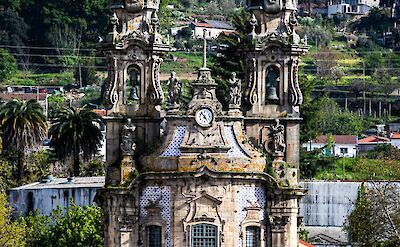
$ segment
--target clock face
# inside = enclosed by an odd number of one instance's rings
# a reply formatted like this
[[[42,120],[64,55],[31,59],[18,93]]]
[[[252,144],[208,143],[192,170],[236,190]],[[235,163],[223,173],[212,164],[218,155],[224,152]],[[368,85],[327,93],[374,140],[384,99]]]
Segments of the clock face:
[[[206,127],[210,126],[213,120],[213,113],[210,109],[206,108],[204,108],[197,111],[195,117],[196,122],[202,127]]]

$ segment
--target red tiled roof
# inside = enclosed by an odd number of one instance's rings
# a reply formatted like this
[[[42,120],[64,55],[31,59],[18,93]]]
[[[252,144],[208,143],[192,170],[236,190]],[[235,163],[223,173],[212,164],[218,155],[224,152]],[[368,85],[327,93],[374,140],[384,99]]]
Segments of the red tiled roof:
[[[315,247],[315,246],[306,242],[302,240],[299,240],[299,247]]]
[[[357,144],[357,136],[353,135],[333,135],[334,143],[339,144]],[[315,140],[312,141],[315,143],[322,143],[324,144],[328,142],[328,136],[326,135],[320,135],[322,136],[318,136]]]
[[[212,26],[210,24],[206,23],[197,22],[193,22],[193,26],[194,25],[198,27],[203,27],[212,28]]]
[[[100,110],[94,109],[95,110],[91,110],[96,113],[100,116],[102,117],[107,116],[107,110],[101,109]]]
[[[358,141],[359,144],[366,143],[371,143],[384,142],[388,142],[390,141],[389,138],[382,137],[376,136],[369,136],[365,138]]]
[[[398,133],[394,133],[391,135],[391,139],[400,139],[400,134]]]
[[[46,100],[47,94],[45,93],[38,93],[40,94],[34,93],[0,93],[0,99],[4,100],[5,101],[11,101],[12,99],[29,100],[34,99],[32,100],[37,100],[42,101]]]

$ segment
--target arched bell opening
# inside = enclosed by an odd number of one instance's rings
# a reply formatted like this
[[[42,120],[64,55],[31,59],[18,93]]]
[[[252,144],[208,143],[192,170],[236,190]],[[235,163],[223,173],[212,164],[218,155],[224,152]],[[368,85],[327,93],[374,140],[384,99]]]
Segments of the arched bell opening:
[[[127,103],[138,102],[140,102],[141,94],[141,86],[142,82],[141,69],[139,66],[135,64],[136,65],[130,65],[127,70],[127,78],[125,84],[125,98]]]
[[[281,77],[280,76],[280,70],[277,66],[273,65],[271,65],[266,68],[265,75],[265,84],[266,90],[265,88],[266,95],[265,100],[266,98],[266,103],[273,103],[277,104],[279,101],[279,95]]]

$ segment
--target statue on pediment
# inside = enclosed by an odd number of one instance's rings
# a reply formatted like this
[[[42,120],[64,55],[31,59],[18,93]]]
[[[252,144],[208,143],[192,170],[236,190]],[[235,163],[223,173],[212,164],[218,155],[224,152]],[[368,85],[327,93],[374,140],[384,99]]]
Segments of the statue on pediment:
[[[169,107],[172,108],[177,108],[178,106],[180,94],[181,94],[182,84],[177,77],[175,72],[171,72],[171,75],[168,81],[169,90],[168,94],[169,98],[168,96]]]
[[[230,102],[228,102],[232,105],[236,105],[236,106],[240,105],[241,101],[241,80],[236,77],[236,73],[232,71],[231,76],[231,77],[228,82],[229,82],[230,92]]]
[[[136,128],[136,126],[132,123],[130,118],[128,118],[122,128],[121,133],[121,139],[120,148],[122,152],[122,155],[133,155],[136,148],[135,137],[134,132]]]

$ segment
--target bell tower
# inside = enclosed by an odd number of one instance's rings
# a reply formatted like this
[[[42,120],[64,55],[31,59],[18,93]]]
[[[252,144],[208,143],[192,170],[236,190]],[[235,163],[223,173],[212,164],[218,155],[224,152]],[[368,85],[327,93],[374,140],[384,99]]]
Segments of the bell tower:
[[[104,42],[100,44],[99,49],[106,56],[108,68],[108,78],[103,89],[103,103],[109,110],[109,117],[106,118],[107,138],[106,157],[110,168],[116,170],[113,179],[117,183],[124,179],[134,167],[135,154],[142,153],[149,149],[153,148],[160,142],[160,124],[162,120],[160,106],[164,98],[159,76],[160,72],[160,66],[164,53],[170,49],[169,45],[164,43],[164,40],[160,33],[160,25],[157,13],[159,6],[159,0],[146,1],[142,0],[110,0],[110,7],[113,12],[111,20],[112,29],[108,34]],[[127,122],[135,124],[135,132],[128,135],[131,140],[124,139],[120,134],[123,127]],[[142,144],[128,149],[124,147],[121,154],[120,146],[134,141]],[[119,167],[121,159],[126,161],[121,165],[126,167]]]
[[[297,1],[293,0],[284,1],[280,0],[248,0],[246,7],[251,14],[249,22],[251,26],[251,31],[248,35],[252,45],[247,51],[247,86],[245,94],[245,99],[247,108],[245,121],[247,133],[255,144],[259,146],[264,146],[268,152],[271,148],[268,144],[269,128],[278,118],[285,129],[286,150],[284,154],[285,161],[298,167],[299,161],[299,152],[300,116],[299,107],[302,103],[303,98],[298,81],[298,75],[299,57],[308,50],[307,41],[300,38],[296,31],[297,22],[295,14]]]

